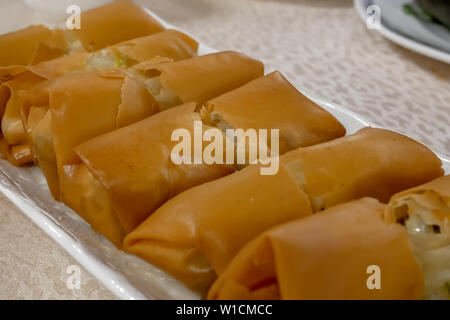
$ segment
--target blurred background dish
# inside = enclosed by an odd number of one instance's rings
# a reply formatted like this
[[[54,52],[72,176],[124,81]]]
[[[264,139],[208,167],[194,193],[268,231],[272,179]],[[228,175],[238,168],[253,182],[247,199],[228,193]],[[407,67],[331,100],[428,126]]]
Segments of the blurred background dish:
[[[354,6],[365,23],[372,13],[367,9],[374,4],[380,8],[381,26],[378,30],[382,35],[394,42],[404,47],[422,54],[450,64],[450,28],[439,21],[448,21],[448,8],[446,12],[442,9],[450,6],[450,2],[446,0],[435,1],[415,0],[354,0]],[[439,18],[431,14],[430,9],[434,14],[439,13]],[[428,12],[423,10],[423,6],[427,8]]]

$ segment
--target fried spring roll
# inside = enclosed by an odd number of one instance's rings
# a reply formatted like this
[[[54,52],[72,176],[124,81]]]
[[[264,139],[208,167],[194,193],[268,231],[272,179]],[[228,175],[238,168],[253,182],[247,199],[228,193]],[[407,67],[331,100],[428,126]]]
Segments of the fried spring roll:
[[[208,101],[201,111],[203,121],[222,130],[239,128],[244,130],[263,128],[269,130],[279,129],[279,153],[281,154],[299,147],[305,147],[334,139],[345,135],[346,131],[340,122],[332,115],[304,96],[284,78],[280,72],[276,71],[270,74],[255,80],[240,88]],[[268,133],[268,147],[272,144]]]
[[[53,31],[42,25],[36,25],[34,26],[30,26],[24,29],[6,34],[0,36],[0,60],[0,67],[15,65],[26,65],[39,63],[39,62],[53,59],[62,55],[67,51],[67,45],[63,30],[55,30]],[[2,81],[1,76],[0,81]]]
[[[120,247],[124,235],[132,230],[163,202],[183,190],[230,173],[234,170],[232,165],[204,165],[176,165],[171,162],[170,155],[177,142],[171,140],[172,132],[182,127],[194,135],[194,121],[201,121],[200,115],[195,111],[196,103],[189,103],[165,111],[121,129],[113,131],[79,146],[75,150],[80,159],[64,164],[60,173],[63,201],[88,221],[94,229],[98,230]],[[95,194],[92,190],[98,190]],[[98,207],[93,203],[99,203]],[[96,208],[102,208],[101,212]]]
[[[320,213],[273,228],[253,240],[242,249],[214,284],[208,295],[208,299],[379,299],[419,299],[423,297],[423,274],[412,252],[406,232],[399,224],[386,222],[382,215],[386,206],[373,199],[365,198],[339,205]],[[372,274],[368,271],[370,266],[379,267],[381,283],[379,287],[371,290],[369,284],[374,284],[369,278]]]
[[[81,13],[81,28],[68,31],[75,38],[81,42],[82,46],[86,51],[91,52],[128,40],[153,34],[163,31],[164,27],[154,19],[141,7],[136,4],[131,0],[119,0]]]
[[[391,196],[399,186],[409,185],[441,175],[440,162],[433,154],[420,144],[398,134],[387,130],[367,128],[353,135],[289,152],[281,157],[279,180],[278,185],[267,178],[260,177],[260,171],[245,169],[232,175],[186,191],[170,200],[162,206],[141,225],[125,238],[124,245],[126,250],[135,254],[173,274],[189,285],[208,279],[188,270],[197,270],[189,259],[183,260],[183,252],[194,251],[196,255],[202,257],[203,265],[210,265],[219,276],[237,250],[259,234],[279,224],[295,218],[295,214],[301,217],[323,209],[310,203],[312,209],[308,210],[301,206],[295,211],[293,207],[285,212],[283,206],[293,200],[288,196],[276,198],[279,194],[275,193],[273,199],[271,192],[265,192],[267,199],[278,209],[272,209],[262,197],[256,198],[244,190],[252,190],[252,185],[264,189],[263,179],[285,191],[280,185],[295,182],[309,199],[315,202],[316,190],[336,190],[333,186],[348,187],[358,192],[340,192],[333,195],[332,202],[326,202],[328,206],[367,196]],[[254,211],[244,206],[241,212],[238,205],[245,204],[245,200],[258,202],[252,204]],[[181,231],[173,227],[174,223],[182,226],[191,233]],[[228,246],[229,238],[233,241],[235,247]],[[233,216],[233,222],[227,222],[228,216]],[[385,154],[386,150],[391,150],[388,158]],[[407,174],[399,172],[400,166]],[[311,171],[300,171],[300,167]],[[236,184],[230,183],[233,179],[237,180]],[[227,232],[218,232],[222,228]],[[295,118],[287,115],[287,119]]]
[[[81,29],[67,30],[65,24],[61,24],[60,28],[52,30],[42,25],[33,26],[0,36],[0,66],[25,65],[32,65],[59,57],[65,54],[82,51],[93,52],[114,44],[163,31],[163,27],[142,8],[128,0],[121,0],[81,13]]]
[[[414,251],[420,263],[425,275],[425,297],[431,299],[450,299],[450,176],[447,175],[420,186],[401,192],[393,196],[389,204],[389,209],[386,215],[393,221],[398,221],[404,224]]]
[[[198,164],[176,164],[172,161],[170,150],[178,143],[170,141],[172,132],[177,127],[173,127],[167,116],[146,120],[148,125],[135,124],[121,130],[107,134],[87,142],[77,147],[76,151],[83,163],[97,180],[108,190],[112,204],[107,206],[113,207],[127,234],[141,223],[155,210],[170,198],[187,189],[233,172],[236,167],[234,161],[228,162],[216,163],[219,170],[213,175],[205,168],[209,168],[204,159]],[[267,117],[267,112],[280,113],[285,116],[273,116],[280,121],[282,139],[296,145],[306,145],[335,138],[345,134],[345,129],[333,116],[318,106],[308,101],[277,72],[255,80],[214,100],[212,105],[217,106],[216,115],[230,116],[230,126],[244,125],[244,122],[232,122],[236,115],[243,112],[256,129],[276,127],[276,123]],[[194,119],[199,120],[204,128],[213,127],[225,141],[223,157],[227,158],[228,150],[225,145],[229,140],[225,132],[214,126],[213,122],[203,120],[204,108],[193,106],[190,111],[189,121],[177,123],[178,128],[187,128],[191,133]],[[178,107],[169,114],[176,114],[182,110]],[[317,123],[317,127],[311,128],[309,122]],[[77,184],[77,178],[66,179]],[[206,149],[210,144],[202,143]],[[100,226],[96,229],[103,233]],[[267,95],[276,96],[268,99]],[[140,127],[141,132],[133,127]]]
[[[148,79],[143,75],[136,77],[119,69],[115,71],[83,74],[73,74],[55,79],[52,84],[41,86],[28,95],[28,103],[24,110],[24,122],[28,128],[30,144],[35,155],[38,163],[43,169],[51,191],[55,198],[60,199],[59,175],[63,165],[69,164],[74,155],[73,148],[83,142],[121,126],[105,126],[103,122],[112,119],[104,114],[105,110],[123,110],[122,103],[132,110],[145,111],[140,117],[134,117],[128,124],[164,109],[178,105],[182,102],[178,97],[178,88],[165,88],[159,82],[158,77],[152,74],[148,75]],[[183,79],[192,87],[195,97],[202,100],[208,98],[212,92],[219,93],[236,88],[244,82],[260,76],[263,72],[263,65],[258,61],[234,52],[225,52],[186,60],[184,71],[177,62],[165,63],[169,65],[176,64],[174,68],[165,67],[163,62],[155,64],[166,70],[176,70],[177,74],[170,74],[170,79]],[[35,125],[36,119],[43,115],[44,108],[49,108],[50,114]],[[205,83],[202,77],[213,78],[220,78],[220,80]],[[127,102],[121,102],[120,97],[128,99]],[[137,97],[133,97],[134,91],[139,91]],[[124,83],[131,84],[125,87]],[[138,102],[132,101],[136,98]]]
[[[75,155],[73,147],[94,137],[129,124],[159,112],[159,107],[148,90],[140,84],[127,76],[125,72],[119,69],[111,71],[73,74],[56,79],[41,90],[33,91],[34,95],[29,97],[30,103],[26,109],[29,132],[29,142],[37,162],[44,172],[50,189],[55,198],[59,200],[59,179],[58,170],[61,165],[73,159]]]
[[[264,65],[259,61],[233,51],[224,51],[216,53],[204,55],[181,61],[156,63],[152,61],[143,62],[128,70],[136,79],[140,79],[152,92],[156,99],[160,101],[163,110],[178,104],[192,102],[203,103],[213,98],[242,86],[248,82],[264,75]]]
[[[65,56],[33,66],[23,67],[12,67],[0,69],[0,73],[3,73],[4,79],[9,76],[10,80],[0,84],[0,110],[2,115],[2,131],[4,138],[5,152],[2,153],[8,158],[9,154],[15,160],[13,164],[20,165],[30,161],[29,156],[22,158],[18,157],[23,153],[18,153],[14,146],[26,144],[25,134],[27,119],[24,124],[21,115],[21,110],[24,102],[22,97],[27,95],[28,91],[47,80],[71,73],[87,72],[97,70],[105,70],[120,67],[130,67],[140,62],[158,57],[164,57],[174,60],[188,59],[196,55],[198,43],[183,33],[173,30],[168,30],[160,33],[128,41],[90,54],[84,53],[79,53]]]
[[[376,198],[383,202],[387,203],[392,195],[400,191],[432,180],[443,175],[442,162],[433,152],[423,145],[405,136],[388,130],[366,127],[354,134],[322,144],[303,149],[294,150],[281,157],[281,161],[295,177],[297,181],[308,194],[314,211],[319,211],[340,203],[368,196]]]
[[[306,195],[282,167],[276,175],[260,175],[260,165],[252,165],[240,171],[215,181],[207,183],[188,190],[169,201],[156,211],[143,223],[124,239],[124,250],[138,256],[170,273],[192,288],[202,291],[208,287],[218,274],[222,272],[233,257],[244,244],[259,234],[275,225],[304,217],[311,214],[310,204]]]

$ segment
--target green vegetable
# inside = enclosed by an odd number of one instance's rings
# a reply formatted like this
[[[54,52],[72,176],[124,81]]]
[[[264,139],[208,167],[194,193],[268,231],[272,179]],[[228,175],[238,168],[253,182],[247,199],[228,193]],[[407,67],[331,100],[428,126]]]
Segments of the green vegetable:
[[[404,12],[407,14],[412,15],[418,18],[423,21],[430,22],[436,22],[434,18],[428,13],[422,10],[418,10],[410,4],[405,4],[403,7]]]
[[[446,26],[450,29],[450,1],[446,0],[414,0],[421,8],[432,16],[437,21]]]
[[[416,0],[415,3],[406,4],[403,6],[403,10],[406,14],[414,16],[421,20],[426,22],[431,23],[442,25],[450,29],[450,5],[444,1],[438,0]]]
[[[115,58],[115,65],[118,69],[118,67],[126,66],[127,64],[127,59],[125,57],[117,56]]]

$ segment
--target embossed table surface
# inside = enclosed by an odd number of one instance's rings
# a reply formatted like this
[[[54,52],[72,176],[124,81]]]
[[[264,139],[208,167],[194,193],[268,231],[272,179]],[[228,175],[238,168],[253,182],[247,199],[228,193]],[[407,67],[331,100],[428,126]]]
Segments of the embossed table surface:
[[[446,156],[450,156],[450,66],[430,59],[404,49],[390,42],[374,31],[369,30],[356,14],[351,0],[144,0],[136,2],[144,4],[168,21],[188,31],[200,41],[214,48],[236,50],[264,61],[269,71],[277,69],[283,72],[287,78],[307,93],[333,103],[347,107],[376,124],[403,132],[420,140]],[[70,256],[31,222],[4,196],[0,194],[0,299],[114,299],[114,295],[81,267],[81,285],[79,289],[67,289],[67,266],[78,264]],[[47,14],[34,12],[21,1],[0,0],[0,33],[49,19]]]

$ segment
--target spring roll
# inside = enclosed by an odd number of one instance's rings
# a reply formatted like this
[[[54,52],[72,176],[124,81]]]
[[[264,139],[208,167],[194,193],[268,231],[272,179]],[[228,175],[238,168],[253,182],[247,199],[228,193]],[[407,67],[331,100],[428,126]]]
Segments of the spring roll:
[[[345,129],[335,117],[304,96],[293,86],[288,82],[280,72],[276,71],[270,74],[255,80],[240,88],[208,101],[201,110],[203,121],[222,130],[239,128],[244,130],[264,128],[268,130],[279,129],[279,153],[282,154],[289,150],[312,145],[331,140],[345,135]],[[272,144],[268,133],[268,147]]]
[[[132,230],[163,202],[177,193],[190,187],[231,173],[234,168],[230,165],[176,165],[171,163],[170,154],[177,142],[171,140],[172,132],[176,129],[183,128],[194,135],[194,121],[201,121],[200,115],[195,111],[196,103],[189,103],[165,111],[131,125],[91,140],[75,148],[78,158],[64,164],[60,172],[63,201],[88,221],[93,228],[101,232],[115,244],[120,247],[124,235]],[[205,131],[208,126],[202,126]],[[97,208],[102,208],[100,212]]]
[[[256,79],[264,74],[264,65],[259,61],[233,51],[225,51],[216,53],[204,55],[181,61],[156,63],[152,61],[143,62],[128,70],[136,79],[140,79],[152,92],[156,99],[161,101],[162,110],[179,104],[191,102],[203,103],[211,99],[241,86],[252,80]]]
[[[49,79],[55,78],[73,70],[77,70],[83,66],[86,54],[80,53],[62,57],[42,63],[36,66],[20,67],[7,68],[7,72],[11,79],[0,84],[0,104],[1,126],[1,144],[5,146],[2,149],[2,155],[15,165],[22,165],[31,161],[31,152],[28,152],[26,157],[16,152],[17,146],[27,147],[25,130],[21,115],[21,109],[24,103],[24,98],[27,92],[39,84]]]
[[[450,174],[422,185],[399,193],[393,196],[389,203],[389,209],[386,214],[391,220],[400,222],[404,225],[415,254],[424,272],[425,278],[425,297],[431,299],[450,299]]]
[[[314,211],[319,211],[337,204],[367,196],[376,198],[386,204],[392,195],[400,191],[432,180],[443,175],[442,162],[433,152],[423,145],[405,136],[388,130],[366,127],[354,134],[322,144],[290,152],[283,156],[280,161],[284,164],[309,196]]]
[[[257,171],[248,172],[245,169],[233,175],[186,191],[164,204],[140,226],[125,238],[124,245],[126,250],[135,254],[173,274],[189,285],[196,284],[200,276],[187,270],[196,270],[190,260],[178,260],[184,257],[181,253],[188,249],[198,251],[204,265],[210,265],[216,274],[220,274],[240,247],[244,246],[248,240],[294,216],[288,211],[274,210],[263,200],[260,208],[258,203],[253,204],[255,211],[243,206],[244,213],[235,206],[245,203],[240,197],[248,200],[255,198],[244,192],[253,184],[261,189],[262,183],[257,183],[252,180],[262,179]],[[367,196],[386,195],[390,197],[396,190],[393,181],[399,186],[417,183],[418,178],[432,179],[434,173],[441,174],[440,161],[429,151],[425,151],[423,146],[398,134],[386,130],[367,128],[354,135],[295,150],[281,156],[280,170],[286,174],[278,177],[288,183],[295,182],[309,199],[314,202],[315,190],[319,187],[326,189],[343,181],[349,186],[355,188],[358,192],[337,193],[332,203],[336,204]],[[317,174],[331,173],[328,180],[307,180],[310,184],[301,183],[306,175],[300,169],[313,168]],[[345,176],[346,171],[330,170],[337,168],[335,161],[340,161],[341,152],[352,176]],[[365,160],[364,165],[378,163],[378,167],[357,170],[351,165],[360,161],[362,156]],[[277,208],[282,208],[283,201],[291,201],[287,196],[278,200],[271,198],[270,192],[266,192],[266,196]],[[323,209],[310,202],[311,208],[297,211],[298,217]],[[184,237],[178,236],[178,229],[172,229],[172,223],[181,224],[192,233],[180,232]],[[385,148],[377,147],[378,143],[393,149],[389,158],[385,158]],[[388,170],[392,166],[407,170],[405,175]],[[235,176],[242,188],[228,182]],[[226,246],[228,239],[233,239],[234,251]],[[229,216],[237,213],[233,223],[226,222]],[[216,228],[226,228],[226,233],[215,232]],[[248,183],[241,182],[238,178],[242,174]],[[375,147],[362,150],[362,146],[370,145]],[[391,188],[380,193],[378,188]],[[295,117],[286,116],[287,120]],[[411,157],[420,158],[412,161]],[[203,236],[202,231],[209,236]],[[205,275],[204,282],[208,280]]]
[[[203,292],[225,268],[229,262],[242,246],[257,235],[275,225],[304,217],[312,213],[307,196],[282,167],[276,175],[260,175],[260,165],[250,165],[244,169],[221,179],[207,183],[185,191],[166,203],[152,214],[149,218],[126,237],[124,241],[124,249],[140,257],[175,276],[190,287]]]
[[[59,186],[58,167],[74,157],[73,147],[81,143],[104,133],[129,124],[154,114],[159,111],[159,107],[148,90],[128,76],[122,69],[108,71],[87,73],[77,73],[55,79],[52,83],[47,85],[40,91],[33,91],[34,95],[29,97],[30,101],[27,110],[27,119],[30,130],[28,140],[37,162],[44,172],[50,189],[55,198],[59,200]]]
[[[91,52],[128,40],[153,34],[163,31],[164,27],[154,19],[141,7],[136,4],[131,0],[119,0],[81,13],[81,28],[67,31],[70,35],[68,36],[79,40],[86,51]]]
[[[383,216],[385,206],[374,199],[365,198],[339,205],[317,214],[276,227],[264,233],[247,244],[238,254],[213,285],[208,295],[208,299],[286,299],[291,300],[322,299],[419,299],[423,297],[423,274],[414,256],[405,231],[400,224],[386,222]],[[377,285],[376,280],[369,278],[373,273],[371,266],[378,268],[380,280],[379,287],[371,287]]]
[[[166,87],[160,77],[176,81],[183,79],[186,84],[192,88],[192,96],[201,100],[207,99],[213,93],[219,94],[236,87],[263,74],[264,67],[261,62],[234,52],[224,52],[211,55],[207,55],[185,60],[181,67],[179,62],[158,62],[150,61],[153,66],[170,71],[157,75],[151,73],[139,74],[119,69],[115,71],[83,74],[77,73],[54,79],[51,85],[43,84],[27,95],[27,102],[23,112],[23,121],[28,129],[28,135],[32,151],[35,155],[37,162],[44,172],[53,195],[56,199],[60,199],[60,192],[58,174],[64,164],[68,164],[74,155],[73,148],[79,144],[106,132],[118,127],[103,126],[101,121],[83,121],[83,126],[77,123],[83,119],[87,119],[92,112],[91,118],[102,117],[103,108],[111,108],[116,111],[120,104],[119,100],[112,101],[112,97],[125,96],[123,90],[128,89],[126,106],[132,109],[152,111],[142,113],[143,116],[148,116],[162,110],[182,104],[183,100],[178,96],[184,90],[177,87]],[[139,94],[146,97],[140,102],[132,105],[134,89],[129,86],[123,86],[124,81],[139,87]],[[36,124],[36,119],[43,115],[46,107],[50,114]],[[205,83],[203,77],[220,79]],[[132,117],[133,121],[143,119]],[[144,108],[145,103],[150,106]]]
[[[3,153],[6,157],[10,156],[14,160],[13,164],[20,165],[32,160],[29,156],[20,158],[15,146],[26,145],[26,131],[27,119],[23,122],[21,111],[24,102],[22,97],[27,95],[28,91],[45,81],[70,73],[76,73],[98,70],[105,70],[118,67],[130,67],[143,61],[159,57],[163,57],[173,60],[180,60],[190,58],[196,55],[198,43],[183,33],[173,30],[168,30],[160,33],[132,40],[92,53],[79,53],[65,56],[33,66],[3,68],[4,76],[10,76],[10,80],[0,84],[0,112],[2,109],[2,131],[4,138],[5,149]]]
[[[34,64],[61,56],[67,51],[67,45],[63,31],[59,30],[51,30],[42,25],[36,25],[34,26],[30,26],[24,29],[6,34],[0,36],[0,46],[3,50],[0,50],[0,67],[16,65],[25,65]],[[0,81],[2,81],[1,76]]]
[[[81,29],[68,30],[64,22],[57,28],[52,30],[42,25],[31,26],[21,30],[6,34],[0,36],[0,66],[27,65],[32,65],[59,57],[63,55],[82,51],[93,52],[124,41],[160,32],[165,29],[143,9],[129,0],[121,0],[80,13]]]
[[[210,168],[204,160],[195,165],[184,163],[180,165],[173,162],[170,150],[179,143],[170,141],[172,132],[176,127],[172,127],[162,116],[148,121],[142,132],[132,128],[136,125],[129,128],[110,133],[87,142],[77,147],[76,151],[82,162],[92,174],[109,192],[113,207],[127,234],[141,223],[155,210],[170,198],[187,189],[231,173],[237,168],[234,161],[222,163],[215,162],[220,170],[213,175],[203,168]],[[232,121],[243,111],[255,129],[276,127],[276,123],[267,117],[267,113],[281,113],[285,117],[274,116],[279,122],[280,127],[290,129],[281,131],[281,139],[296,145],[306,145],[335,138],[345,134],[345,130],[339,122],[327,112],[318,106],[311,103],[278,73],[259,78],[243,86],[206,103],[217,107],[214,117],[226,117],[233,128],[245,123]],[[223,147],[222,159],[227,158],[229,150],[226,146],[230,140],[226,133],[213,121],[207,121],[213,119],[212,112],[204,114],[205,106],[201,107],[192,107],[190,122],[196,119],[206,128],[214,128],[220,137],[225,136]],[[191,133],[193,124],[186,122],[185,126],[177,122],[178,128],[188,128]],[[319,123],[321,119],[324,123],[311,128],[308,122]],[[165,152],[158,151],[161,143]],[[183,170],[182,174],[169,172]],[[203,143],[203,148],[208,148],[209,144]],[[76,177],[67,180],[77,181]],[[276,97],[268,99],[272,94]],[[111,159],[110,154],[116,155]],[[177,107],[174,113],[179,112]],[[268,141],[259,140],[263,143]]]

